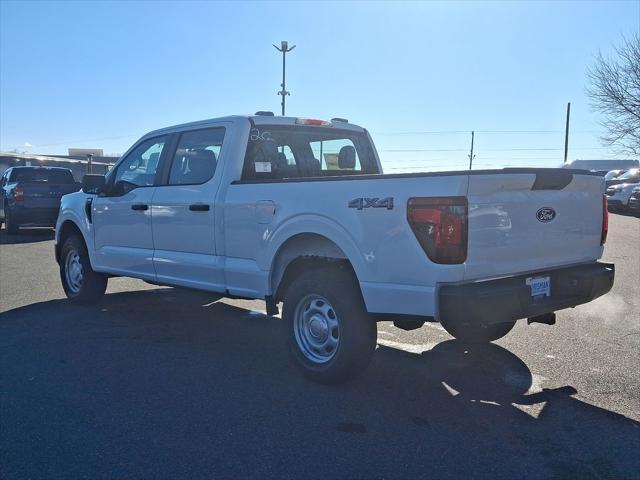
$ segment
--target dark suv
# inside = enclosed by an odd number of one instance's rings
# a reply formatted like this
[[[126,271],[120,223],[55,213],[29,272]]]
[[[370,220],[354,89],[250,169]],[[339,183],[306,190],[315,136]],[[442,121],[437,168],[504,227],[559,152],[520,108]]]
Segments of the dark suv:
[[[70,169],[56,167],[45,167],[21,166],[8,168],[0,178],[0,222],[4,221],[6,230],[10,234],[19,233],[20,226],[51,227],[55,226],[62,195],[80,190],[80,185],[75,180]]]

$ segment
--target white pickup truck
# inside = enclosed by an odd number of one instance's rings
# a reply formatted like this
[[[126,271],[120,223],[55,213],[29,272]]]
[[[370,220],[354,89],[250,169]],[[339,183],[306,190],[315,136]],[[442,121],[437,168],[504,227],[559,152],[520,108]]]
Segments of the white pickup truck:
[[[70,301],[83,303],[99,301],[111,276],[135,277],[154,284],[200,289],[238,298],[264,299],[268,314],[276,315],[281,301],[292,353],[307,376],[322,382],[341,382],[354,376],[367,366],[376,347],[376,321],[389,320],[407,330],[435,321],[462,342],[488,342],[505,336],[519,319],[553,324],[555,311],[585,303],[610,291],[614,278],[614,265],[599,263],[607,233],[607,211],[603,179],[586,171],[566,169],[509,169],[385,175],[368,131],[341,118],[328,121],[274,116],[267,111],[251,116],[232,116],[165,128],[145,135],[126,152],[106,177],[86,175],[82,191],[64,196],[57,222],[55,250],[64,289]]]

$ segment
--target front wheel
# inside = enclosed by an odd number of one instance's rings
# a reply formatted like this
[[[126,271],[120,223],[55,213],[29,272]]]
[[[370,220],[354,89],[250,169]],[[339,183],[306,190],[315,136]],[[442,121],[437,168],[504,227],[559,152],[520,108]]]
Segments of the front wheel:
[[[367,313],[356,278],[347,268],[327,267],[312,270],[304,273],[294,281],[287,290],[284,300],[283,317],[287,324],[287,332],[289,347],[297,364],[308,378],[318,382],[336,384],[352,379],[367,367],[375,350],[377,335],[376,323]]]
[[[490,324],[486,324],[471,322],[454,322],[441,320],[441,325],[450,335],[464,343],[488,343],[501,338],[508,334],[515,325],[516,321]]]
[[[82,238],[74,234],[64,242],[61,252],[60,261],[60,275],[64,291],[69,300],[75,303],[84,304],[97,302],[105,293],[107,284],[107,277],[92,270],[86,246]]]

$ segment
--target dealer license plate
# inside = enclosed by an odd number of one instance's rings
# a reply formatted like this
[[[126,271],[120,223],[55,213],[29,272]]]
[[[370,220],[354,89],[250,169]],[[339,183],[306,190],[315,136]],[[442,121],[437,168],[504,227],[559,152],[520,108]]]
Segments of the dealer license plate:
[[[530,277],[526,279],[526,285],[530,286],[531,292],[531,297],[546,297],[550,296],[550,276],[541,276],[537,277]]]

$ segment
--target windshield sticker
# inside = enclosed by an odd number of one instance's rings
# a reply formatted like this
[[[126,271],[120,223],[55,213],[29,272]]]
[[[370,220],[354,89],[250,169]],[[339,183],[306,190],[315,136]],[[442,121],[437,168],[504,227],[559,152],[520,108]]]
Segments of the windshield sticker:
[[[271,171],[271,162],[254,162],[255,170],[256,173],[270,173]]]
[[[250,140],[253,141],[268,140],[272,138],[270,133],[269,131],[265,131],[261,132],[259,129],[255,128],[250,130]]]

